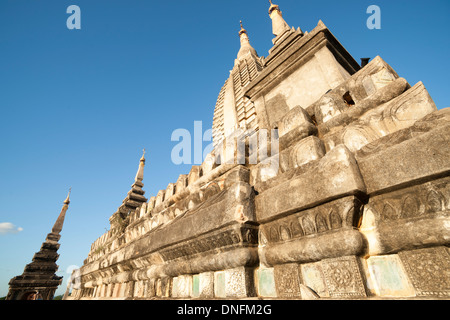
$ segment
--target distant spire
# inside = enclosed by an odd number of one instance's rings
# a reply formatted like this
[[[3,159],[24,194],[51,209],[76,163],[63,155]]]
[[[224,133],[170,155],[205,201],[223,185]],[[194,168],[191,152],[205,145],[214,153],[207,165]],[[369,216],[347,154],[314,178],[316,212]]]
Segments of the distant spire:
[[[240,24],[241,28],[239,32],[240,41],[241,43],[241,47],[238,53],[238,54],[237,58],[240,60],[250,52],[252,54],[256,57],[258,57],[258,55],[255,49],[251,46],[248,35],[247,31],[243,26],[242,21],[241,19]]]
[[[146,151],[147,150],[143,149],[143,154],[140,160],[139,168],[135,178],[135,182],[140,181],[138,182],[142,182],[144,178],[144,174],[145,158]]]
[[[6,300],[19,300],[26,299],[29,294],[38,291],[43,300],[52,300],[55,292],[62,281],[62,277],[57,275],[58,266],[56,263],[59,257],[58,250],[60,246],[58,242],[61,237],[61,233],[65,218],[66,213],[69,206],[71,189],[70,187],[68,195],[64,202],[62,209],[51,231],[47,236],[39,251],[34,254],[32,262],[26,265],[22,274],[11,279],[9,283],[10,288]]]
[[[282,13],[278,5],[272,3],[272,0],[268,0],[271,5],[269,9],[269,15],[272,20],[272,25],[273,33],[276,37],[282,34],[286,31],[290,29],[289,25],[286,23],[282,16]]]
[[[64,202],[64,204],[61,210],[60,214],[57,219],[52,229],[52,233],[57,234],[59,234],[62,230],[65,218],[66,212],[70,203],[70,199],[71,189],[70,187],[67,197]]]
[[[269,2],[271,5],[269,9],[269,14],[271,14],[273,10],[277,10],[281,12],[278,5],[272,3],[272,0],[269,0]]]
[[[242,33],[247,33],[247,32],[244,28],[242,22],[242,20],[240,20],[240,23],[241,29],[239,33],[239,35],[240,37]]]
[[[71,189],[72,189],[70,186],[69,190],[66,200],[65,199],[64,204],[68,204],[66,205],[70,204],[70,199]]]

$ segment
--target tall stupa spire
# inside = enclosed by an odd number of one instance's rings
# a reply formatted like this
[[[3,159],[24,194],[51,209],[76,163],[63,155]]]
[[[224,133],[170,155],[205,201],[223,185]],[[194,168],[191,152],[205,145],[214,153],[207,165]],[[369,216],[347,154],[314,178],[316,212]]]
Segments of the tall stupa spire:
[[[62,209],[51,231],[47,236],[41,247],[40,251],[35,254],[30,264],[27,264],[22,275],[12,278],[9,283],[10,288],[6,300],[32,300],[37,299],[48,300],[52,300],[55,292],[62,281],[62,277],[56,275],[58,268],[56,262],[59,257],[58,250],[60,246],[58,242],[61,237],[61,233],[65,218],[70,202],[70,197],[71,189],[69,189],[69,193],[63,204]]]
[[[269,15],[272,20],[272,31],[275,36],[279,36],[281,35],[288,30],[290,30],[289,26],[283,18],[282,16],[282,12],[279,7],[278,5],[272,3],[272,0],[269,0],[270,6],[269,11]]]
[[[144,203],[148,200],[144,197],[145,191],[142,189],[144,185],[143,181],[144,177],[145,157],[146,151],[144,148],[143,153],[139,163],[139,167],[133,184],[130,191],[128,192],[126,197],[123,201],[121,205],[118,209],[110,218],[112,229],[121,230],[118,232],[122,232],[125,225],[121,222],[127,218],[129,214],[133,212],[138,208]]]
[[[221,89],[215,107],[213,122],[213,138],[214,148],[218,147],[221,142],[238,128],[250,128],[256,130],[258,126],[256,119],[256,110],[253,103],[244,97],[243,92],[243,88],[251,82],[255,78],[263,68],[263,58],[258,56],[257,52],[251,45],[249,39],[247,30],[245,29],[241,19],[239,32],[240,44],[240,49],[234,62],[234,67],[230,71],[230,75]]]
[[[135,178],[135,182],[140,181],[138,182],[142,182],[144,178],[144,174],[145,158],[146,151],[147,150],[143,149],[143,154],[140,160],[140,162],[139,166],[138,171]]]
[[[251,53],[254,57],[258,57],[258,55],[255,49],[251,46],[248,35],[247,31],[243,26],[242,21],[241,19],[240,24],[241,28],[239,32],[241,47],[239,51],[237,56],[238,60],[240,60],[245,57],[248,53]]]
[[[67,196],[67,197],[63,203],[63,207],[62,208],[60,214],[57,219],[52,229],[52,233],[59,234],[62,230],[62,228],[64,223],[66,212],[70,203],[70,200],[71,188],[69,188],[69,192]]]

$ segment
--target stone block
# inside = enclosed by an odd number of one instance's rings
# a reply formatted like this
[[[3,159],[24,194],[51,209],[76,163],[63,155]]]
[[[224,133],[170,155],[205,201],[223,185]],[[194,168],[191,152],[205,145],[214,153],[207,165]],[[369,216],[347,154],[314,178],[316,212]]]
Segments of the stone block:
[[[259,268],[256,272],[257,286],[258,290],[258,296],[263,297],[277,297],[277,294],[275,286],[274,269],[272,268]]]
[[[246,163],[250,164],[255,165],[262,162],[266,159],[270,157],[274,156],[279,153],[279,140],[280,142],[279,133],[278,129],[267,130],[269,129],[261,129],[256,132],[254,131],[248,131],[246,137],[246,143],[248,147],[245,155],[247,156]]]
[[[201,177],[201,166],[192,166],[192,167],[188,175],[188,185],[190,186]]]
[[[434,245],[446,245],[450,236],[448,225],[450,224],[448,200],[450,192],[450,177],[446,177],[379,195],[372,196],[365,208],[360,229],[367,239],[369,244],[369,255],[380,255],[394,253],[404,250],[409,250]]]
[[[214,154],[213,153],[209,153],[205,158],[205,159],[201,166],[202,168],[203,175],[207,175],[210,172],[217,166],[216,162],[216,158]]]
[[[365,78],[363,82],[363,85],[368,95],[370,95],[392,82],[396,79],[396,74],[392,72],[387,68],[382,67],[382,69],[375,73]]]
[[[349,196],[328,202],[319,206],[292,214],[261,225],[260,232],[264,237],[269,245],[297,239],[309,237],[332,232],[341,229],[352,229],[357,226],[359,220],[362,213],[363,204],[356,196]]]
[[[192,282],[191,297],[196,298],[198,298],[200,295],[200,281],[198,273],[197,275],[192,275]]]
[[[202,298],[213,298],[214,296],[214,272],[205,272],[199,274],[199,296]]]
[[[113,294],[112,296],[115,297],[119,297],[121,284],[119,283],[118,283],[114,285]]]
[[[278,128],[279,138],[287,134],[287,133],[300,126],[310,127],[310,125],[313,125],[311,118],[307,112],[300,106],[296,106],[284,115],[278,122]]]
[[[270,157],[265,159],[259,163],[251,169],[251,183],[254,184],[267,181],[277,176],[279,172],[280,167],[279,158],[279,154]]]
[[[388,191],[396,187],[407,185],[413,181],[422,180],[432,176],[444,175],[450,171],[450,137],[450,125],[442,126],[422,134],[374,154],[369,155],[361,159],[358,157],[358,164],[366,185],[368,194],[380,193]]]
[[[363,255],[366,251],[366,240],[361,232],[349,228],[345,228],[336,232],[328,232],[314,236],[308,236],[288,241],[283,241],[277,244],[272,245],[268,245],[260,250],[261,260],[265,261],[266,265],[271,266],[282,263],[289,263],[293,262],[300,263],[305,263],[317,261],[327,258],[338,257],[344,255]]]
[[[176,189],[176,185],[173,183],[171,183],[167,186],[165,194],[164,199],[170,199],[175,193]]]
[[[395,146],[408,140],[416,138],[418,136],[432,131],[439,127],[448,127],[450,122],[450,108],[446,108],[434,112],[417,121],[411,126],[386,136],[366,145],[356,152],[355,155],[359,160]]]
[[[318,161],[316,165],[306,172],[298,176],[295,176],[261,193],[255,197],[255,201],[257,220],[263,223],[269,219],[273,219],[278,215],[299,211],[304,208],[315,206],[343,195],[354,194],[361,192],[365,192],[365,187],[355,160],[352,154],[343,146],[338,146],[331,151]],[[288,175],[287,171],[284,175]]]
[[[288,148],[297,142],[309,136],[313,135],[317,135],[317,127],[311,123],[308,123],[301,125],[294,128],[290,131],[284,135],[279,138],[278,147],[280,151],[286,150]]]
[[[242,267],[237,268],[225,270],[225,289],[226,297],[233,298],[240,298],[251,297],[255,296],[254,277],[253,273],[253,269]]]
[[[165,278],[161,278],[161,297],[170,297],[172,293],[172,278],[170,277],[163,277]]]
[[[155,279],[151,279],[147,281],[146,291],[146,295],[144,295],[148,298],[151,298],[155,296],[156,295],[155,286]]]
[[[375,293],[377,296],[388,297],[411,297],[415,296],[415,292],[405,272],[401,262],[397,255],[388,255],[384,256],[374,256],[367,259],[367,263],[369,271],[371,282],[373,284]]]
[[[157,197],[151,197],[148,202],[147,207],[147,213],[151,213],[155,206],[156,198]]]
[[[183,275],[173,278],[172,289],[172,296],[178,298],[187,298],[191,296],[192,288],[192,276],[188,275]]]
[[[134,288],[134,281],[129,281],[127,282],[123,284],[121,284],[125,287],[124,292],[122,296],[125,297],[131,297],[133,296]],[[110,297],[110,293],[108,292],[110,287],[110,285],[108,285],[108,289],[105,296]]]
[[[144,297],[144,281],[135,281],[134,288],[133,298],[134,297]]]
[[[301,275],[299,271],[299,265],[294,263],[292,264],[288,264],[278,265],[274,266],[274,274],[277,296],[283,298],[297,298],[301,297],[300,286],[301,282]]]
[[[325,95],[319,99],[315,106],[315,110],[316,120],[320,123],[325,123],[331,119],[341,114],[342,114],[344,107],[344,102],[340,100],[335,99],[332,95]]]
[[[226,296],[226,291],[225,272],[223,271],[219,271],[214,273],[214,296],[218,298],[225,298]]]
[[[311,289],[320,297],[329,297],[329,295],[325,282],[324,276],[320,261],[315,263],[309,263],[301,265],[301,272],[304,286],[305,285]]]
[[[434,103],[422,83],[419,83],[398,97],[362,115],[357,121],[346,127],[342,135],[342,142],[352,151],[356,151],[360,149],[365,145],[382,137],[413,125],[416,121],[435,111],[436,107]]]
[[[418,296],[444,297],[448,298],[450,295],[450,256],[446,247],[440,246],[441,247],[427,248],[409,251],[403,251],[398,254],[414,287]]]
[[[316,160],[322,158],[325,154],[325,148],[323,143],[320,139],[315,136],[310,136],[296,143],[290,152],[291,163],[292,163],[291,167],[295,168]]]
[[[316,102],[307,108],[314,113],[321,132],[328,132],[330,128],[348,123],[357,118],[366,111],[390,100],[394,98],[405,90],[404,86],[400,91],[394,90],[393,94],[389,94],[385,97],[374,97],[382,91],[393,91],[384,89],[389,86],[399,78],[396,72],[385,62],[380,57],[376,57],[365,67],[360,70],[353,76],[323,96]],[[326,124],[325,128],[321,125]]]
[[[331,297],[344,298],[362,298],[367,296],[361,271],[358,258],[354,256],[347,256],[338,258],[328,259],[321,261],[321,265],[325,278],[327,289]]]
[[[187,185],[188,177],[188,175],[184,174],[181,174],[177,180],[176,185],[176,194],[179,194],[184,191]]]
[[[158,192],[156,198],[155,204],[155,208],[159,206],[164,202],[165,198],[164,199],[166,191],[165,190],[161,190],[159,191]]]
[[[354,106],[346,106],[341,109],[342,113],[336,115],[326,122],[319,125],[318,129],[323,140],[327,150],[331,150],[335,146],[346,142],[352,151],[357,149],[389,133],[388,128],[384,123],[389,123],[389,118],[395,117],[396,109],[392,108],[391,101],[398,101],[397,97],[403,94],[410,87],[405,79],[399,78],[387,86],[381,89],[374,94],[360,101]],[[407,124],[399,122],[389,126],[389,130],[393,131],[398,130]],[[392,114],[381,114],[385,110],[391,110]],[[409,105],[410,109],[415,107]]]

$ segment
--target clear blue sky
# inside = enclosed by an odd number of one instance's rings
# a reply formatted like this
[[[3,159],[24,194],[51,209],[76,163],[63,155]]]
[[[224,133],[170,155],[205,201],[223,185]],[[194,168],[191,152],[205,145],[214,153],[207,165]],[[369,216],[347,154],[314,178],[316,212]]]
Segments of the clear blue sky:
[[[201,0],[181,1],[107,0],[0,0],[0,223],[11,223],[22,231],[0,235],[0,297],[7,294],[9,279],[22,273],[25,266],[39,249],[59,213],[69,187],[73,188],[70,206],[62,233],[59,264],[64,281],[57,293],[63,293],[69,276],[66,271],[70,265],[82,266],[92,243],[109,228],[109,218],[121,204],[134,180],[143,147],[148,151],[144,183],[147,197],[154,195],[184,173],[189,173],[190,166],[177,166],[171,163],[171,150],[176,143],[171,141],[171,133],[178,128],[193,129],[194,121],[203,121],[203,131],[211,127],[214,107],[218,94],[232,67],[239,48],[239,20],[243,20],[253,46],[260,55],[267,56],[272,45],[271,22],[267,12],[269,5],[266,0],[222,1]],[[449,0],[411,1],[358,0],[322,1],[277,0],[288,24],[310,32],[321,19],[358,62],[360,58],[380,56],[413,85],[422,80],[439,108],[448,107],[449,41],[448,17],[450,13]],[[367,7],[376,3],[381,9],[381,30],[370,30],[366,27]],[[81,8],[81,30],[67,30],[67,7],[73,3]]]

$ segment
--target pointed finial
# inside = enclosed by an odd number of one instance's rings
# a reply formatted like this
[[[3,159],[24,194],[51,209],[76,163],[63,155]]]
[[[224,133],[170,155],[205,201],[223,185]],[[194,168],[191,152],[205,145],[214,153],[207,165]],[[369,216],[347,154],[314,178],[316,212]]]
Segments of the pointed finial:
[[[272,3],[272,0],[269,0],[270,6],[269,10],[269,14],[270,14],[275,10],[277,10],[281,12],[278,5]]]
[[[244,28],[242,22],[242,20],[240,20],[240,23],[241,29],[239,33],[239,37],[240,36],[244,33],[248,33],[247,32]]]
[[[72,187],[70,187],[69,190],[66,200],[65,199],[64,204],[68,204],[66,205],[70,204],[70,196]]]
[[[146,150],[144,148],[143,150],[143,154],[140,160],[139,168],[135,178],[135,182],[139,181],[142,182],[144,177],[144,173],[145,159]]]

